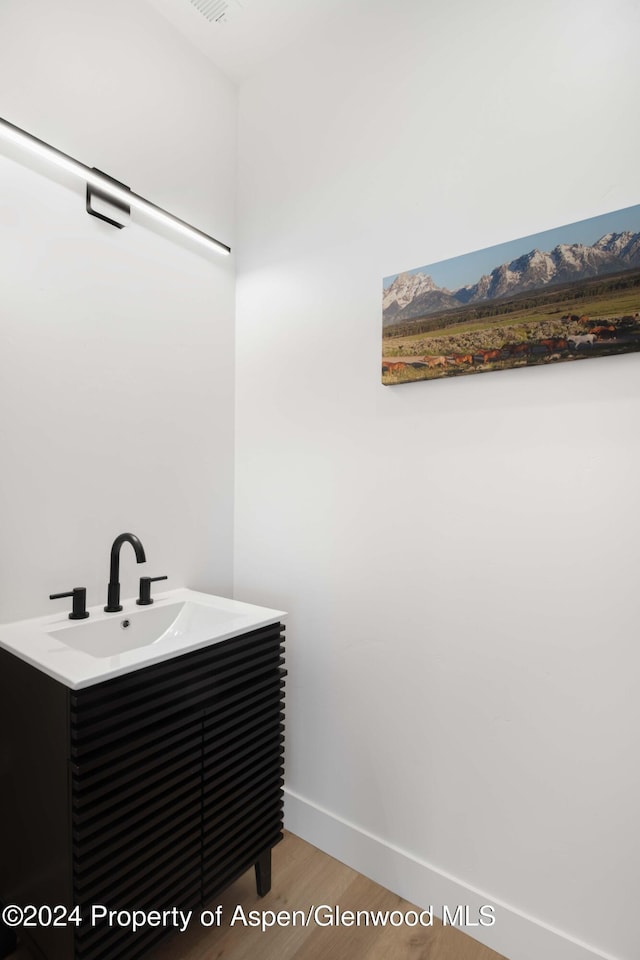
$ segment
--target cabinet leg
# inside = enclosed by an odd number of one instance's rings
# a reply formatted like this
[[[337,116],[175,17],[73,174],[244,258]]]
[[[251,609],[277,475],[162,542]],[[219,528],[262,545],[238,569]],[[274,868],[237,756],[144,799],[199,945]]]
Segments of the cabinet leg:
[[[257,892],[260,897],[264,896],[271,890],[271,847],[264,851],[255,864],[256,884]]]

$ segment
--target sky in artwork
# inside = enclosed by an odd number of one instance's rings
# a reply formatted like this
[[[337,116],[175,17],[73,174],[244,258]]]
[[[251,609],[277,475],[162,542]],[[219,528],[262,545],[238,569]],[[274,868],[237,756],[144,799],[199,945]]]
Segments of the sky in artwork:
[[[489,247],[467,254],[405,271],[409,274],[422,273],[428,274],[438,286],[454,291],[464,286],[476,283],[482,275],[489,274],[495,268],[535,249],[548,252],[559,244],[581,243],[590,246],[607,233],[628,231],[640,233],[640,204],[634,206]],[[383,279],[383,289],[387,288],[399,274],[394,274]]]

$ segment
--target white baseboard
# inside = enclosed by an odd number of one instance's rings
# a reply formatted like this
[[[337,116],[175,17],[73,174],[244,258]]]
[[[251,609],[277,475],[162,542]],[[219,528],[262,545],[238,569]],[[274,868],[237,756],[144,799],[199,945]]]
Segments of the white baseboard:
[[[469,906],[468,919],[479,923],[481,905],[495,906],[495,923],[491,926],[474,926],[460,927],[465,933],[512,960],[621,960],[609,954],[601,952],[475,889],[348,823],[289,790],[285,790],[285,825],[286,829],[417,906],[427,910],[432,904],[434,915],[441,916],[441,907],[446,904],[452,916],[458,905]],[[344,909],[349,909],[349,903],[339,904]]]

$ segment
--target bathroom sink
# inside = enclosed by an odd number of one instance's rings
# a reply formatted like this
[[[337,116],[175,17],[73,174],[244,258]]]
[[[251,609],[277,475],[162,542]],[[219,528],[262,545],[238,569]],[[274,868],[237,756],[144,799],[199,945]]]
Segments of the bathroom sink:
[[[101,620],[76,622],[57,630],[51,631],[49,635],[62,644],[96,658],[110,657],[127,651],[161,642],[169,642],[187,636],[194,640],[196,636],[204,638],[215,636],[220,628],[233,622],[238,614],[192,601],[138,608],[133,612],[116,614]]]
[[[134,599],[123,601],[123,610],[117,613],[106,613],[101,606],[91,607],[89,620],[71,621],[65,613],[0,626],[0,647],[8,650],[69,687],[77,689],[147,666],[282,620],[286,616],[284,612],[181,588],[159,594],[151,606],[137,606]]]

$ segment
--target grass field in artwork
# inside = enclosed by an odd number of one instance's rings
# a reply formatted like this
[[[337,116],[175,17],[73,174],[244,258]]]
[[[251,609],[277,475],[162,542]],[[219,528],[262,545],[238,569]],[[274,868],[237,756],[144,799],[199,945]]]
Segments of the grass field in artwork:
[[[594,244],[557,245],[549,254],[535,249],[483,276],[481,282],[452,291],[434,283],[426,268],[395,276],[383,292],[382,381],[386,385],[518,367],[547,364],[640,350],[640,230],[606,234]],[[569,277],[572,271],[579,276],[573,281],[557,283],[558,263]],[[633,212],[631,222],[640,227],[640,206],[618,214]],[[521,240],[526,245],[546,235]],[[490,296],[492,286],[503,295]],[[562,264],[563,257],[570,262],[568,267]]]

